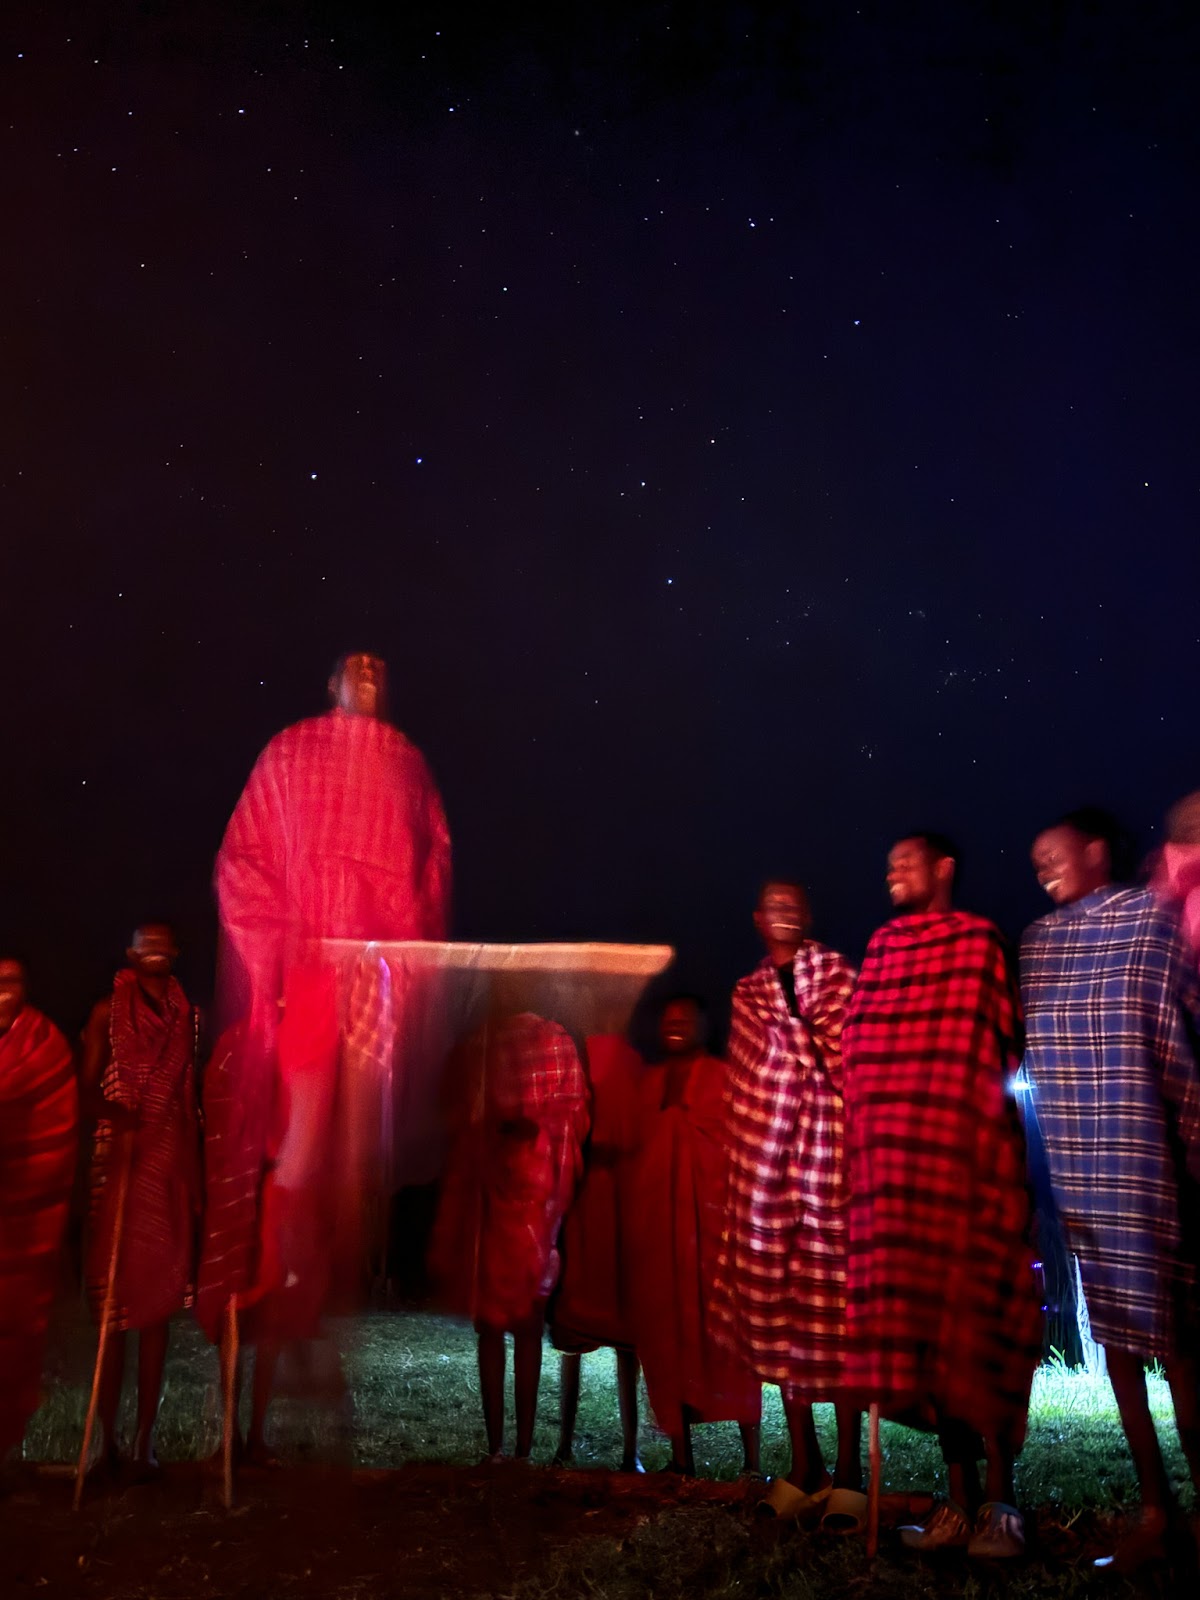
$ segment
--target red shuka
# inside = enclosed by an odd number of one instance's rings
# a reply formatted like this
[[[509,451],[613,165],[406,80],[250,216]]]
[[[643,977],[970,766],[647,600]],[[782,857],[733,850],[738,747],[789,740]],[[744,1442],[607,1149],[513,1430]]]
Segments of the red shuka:
[[[77,1089],[72,1054],[65,1038],[47,1017],[26,1005],[0,1038],[0,1459],[22,1439],[28,1419],[37,1408],[49,1312],[57,1284],[75,1170],[78,1127]]]
[[[139,1329],[165,1320],[189,1300],[193,1283],[195,1226],[200,1207],[199,1133],[195,1093],[195,1015],[178,981],[170,979],[161,1010],[148,1000],[131,968],[117,974],[110,1002],[94,1014],[92,1026],[108,1027],[108,1058],[100,1085],[104,1104],[134,1115],[131,1147],[116,1138],[113,1119],[102,1112],[97,1127],[91,1178],[90,1236],[85,1261],[85,1278],[94,1315],[101,1314],[109,1273],[120,1175],[116,1164],[122,1148],[130,1149],[128,1181],[115,1284],[114,1327]]]
[[[684,1406],[691,1408],[695,1422],[731,1420],[746,1425],[760,1422],[762,1382],[711,1339],[710,1308],[725,1220],[729,1163],[724,1110],[726,1064],[705,1054],[647,1069],[642,1088],[643,1138],[630,1180],[631,1210],[638,1223],[636,1243],[629,1248],[636,1345],[657,1425],[673,1438],[681,1432]]]
[[[999,932],[982,917],[954,911],[901,915],[876,932],[868,949],[844,1030],[849,1170],[851,1190],[847,1380],[855,1394],[888,1410],[957,1421],[1021,1444],[1030,1388],[1041,1345],[1041,1317],[1028,1238],[1031,1217],[1023,1137],[1007,1078],[1020,1058],[1020,1001]]]
[[[636,1148],[639,1132],[643,1062],[621,1035],[597,1035],[586,1041],[587,1072],[591,1093],[591,1129],[583,1160],[583,1175],[564,1221],[561,1240],[562,1276],[550,1308],[551,1337],[556,1349],[580,1354],[603,1346],[630,1349],[634,1343],[628,1284],[629,1235],[636,1222],[629,1196],[630,1158]]]
[[[447,1085],[454,1098],[449,1109],[450,1151],[430,1251],[431,1274],[447,1310],[471,1317],[476,1326],[507,1330],[526,1325],[539,1313],[558,1276],[559,1258],[555,1242],[582,1168],[582,1144],[588,1129],[587,1086],[577,1053],[565,1028],[524,1012],[478,1031],[463,1047]]]

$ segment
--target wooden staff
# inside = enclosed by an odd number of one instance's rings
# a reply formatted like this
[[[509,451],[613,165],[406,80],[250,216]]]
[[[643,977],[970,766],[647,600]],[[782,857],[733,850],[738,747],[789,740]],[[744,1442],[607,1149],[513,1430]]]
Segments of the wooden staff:
[[[239,1355],[239,1334],[236,1296],[231,1294],[227,1307],[224,1347],[225,1356],[223,1378],[223,1502],[227,1511],[233,1507],[234,1444],[237,1425],[237,1370]]]
[[[98,1408],[103,1366],[115,1307],[116,1281],[133,1149],[132,1131],[124,1135],[127,1146],[121,1155],[108,1271],[100,1323],[97,1353],[83,1439],[76,1472],[73,1505],[75,1512],[80,1509],[91,1444]]]
[[[868,1451],[869,1465],[867,1546],[868,1557],[872,1559],[877,1555],[878,1543],[882,1463],[880,1436],[880,1421],[879,1404],[873,1403],[869,1408],[869,1447]]]

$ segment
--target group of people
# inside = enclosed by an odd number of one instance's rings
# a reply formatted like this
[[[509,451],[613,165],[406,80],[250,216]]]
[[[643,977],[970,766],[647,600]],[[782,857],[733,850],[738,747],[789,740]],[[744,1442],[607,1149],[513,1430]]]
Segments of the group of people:
[[[1032,865],[1054,908],[1027,930],[1015,965],[994,925],[953,905],[958,853],[936,832],[905,833],[887,857],[891,916],[871,939],[861,970],[812,938],[805,887],[779,878],[763,886],[754,914],[765,956],[735,988],[726,1060],[708,1053],[702,1003],[677,995],[660,1012],[661,1062],[647,1067],[622,1036],[579,1033],[528,1007],[500,1008],[456,1046],[444,1077],[447,1151],[429,1257],[439,1301],[475,1322],[488,1455],[503,1454],[505,1334],[514,1344],[517,1457],[530,1456],[545,1329],[562,1355],[560,1463],[571,1461],[583,1353],[615,1349],[626,1469],[637,1470],[637,1371],[680,1474],[694,1471],[692,1426],[724,1420],[740,1425],[747,1471],[758,1471],[762,1384],[779,1385],[791,1448],[790,1469],[767,1487],[762,1511],[851,1534],[865,1525],[861,1439],[864,1408],[938,1434],[948,1487],[926,1523],[900,1529],[906,1547],[1009,1558],[1025,1547],[1013,1481],[1043,1329],[1022,1111],[1036,1119],[1058,1223],[1078,1261],[1094,1338],[1102,1344],[1143,1500],[1114,1557],[1129,1567],[1165,1552],[1176,1515],[1146,1393],[1146,1362],[1166,1369],[1184,1453],[1200,1493],[1200,1404],[1195,1357],[1200,1231],[1200,795],[1174,808],[1150,885],[1118,882],[1115,827],[1100,811],[1075,811],[1036,836]],[[138,929],[112,992],[90,1018],[79,1071],[61,1034],[27,1003],[21,964],[0,959],[0,1449],[15,1445],[36,1402],[46,1325],[75,1175],[78,1120],[94,1124],[85,1279],[96,1314],[111,1330],[98,1388],[103,1463],[112,1463],[126,1330],[139,1331],[136,1461],[149,1472],[169,1318],[190,1298],[215,1341],[258,1346],[247,1454],[267,1456],[263,1422],[280,1343],[312,1334],[336,1296],[344,1215],[355,1206],[330,1157],[348,1059],[378,1060],[391,1004],[385,971],[368,970],[348,1009],[320,952],[321,941],[443,939],[449,891],[449,838],[438,794],[421,756],[385,719],[386,670],[375,656],[340,661],[330,684],[332,711],[289,728],[265,749],[228,826],[216,867],[222,943],[213,1043],[198,1104],[196,1015],[173,976],[175,941],[160,923]],[[835,1406],[837,1458],[823,1461],[812,1406]]]

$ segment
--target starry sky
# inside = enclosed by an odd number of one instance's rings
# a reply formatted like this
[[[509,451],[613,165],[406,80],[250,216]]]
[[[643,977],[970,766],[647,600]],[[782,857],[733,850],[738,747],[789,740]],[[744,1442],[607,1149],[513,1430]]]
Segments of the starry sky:
[[[1037,826],[1084,800],[1116,808],[1148,849],[1167,803],[1200,782],[1195,709],[1200,668],[1198,403],[1197,11],[1183,4],[738,3],[489,7],[201,0],[8,1],[0,25],[0,393],[0,638],[7,691],[0,807],[0,936],[32,959],[36,998],[72,1029],[108,980],[138,917],[170,916],[182,930],[184,980],[204,999],[212,971],[211,864],[225,821],[259,749],[279,727],[320,709],[332,659],[345,648],[376,649],[390,662],[394,719],[425,749],[442,788],[455,840],[458,937],[649,939],[678,945],[678,979],[716,1002],[759,955],[749,913],[764,874],[800,875],[812,885],[818,934],[857,957],[886,910],[882,857],[914,825],[951,831],[966,852],[960,900],[1014,932],[1044,908],[1026,854]]]

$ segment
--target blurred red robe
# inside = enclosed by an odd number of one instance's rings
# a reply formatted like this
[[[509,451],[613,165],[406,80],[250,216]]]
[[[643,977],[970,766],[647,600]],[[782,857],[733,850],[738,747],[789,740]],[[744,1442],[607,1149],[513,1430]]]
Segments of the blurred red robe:
[[[557,1245],[561,1224],[582,1170],[582,1147],[589,1121],[586,1080],[570,1035],[558,1024],[526,1012],[483,1028],[464,1043],[447,1078],[450,1150],[430,1248],[430,1271],[443,1305],[452,1312],[470,1317],[477,1327],[508,1331],[529,1324],[540,1312],[557,1279],[560,1262]]]
[[[218,1015],[226,1027],[213,1057],[221,1072],[205,1090],[207,1208],[197,1301],[201,1321],[212,1334],[231,1294],[258,1300],[284,1286],[290,1291],[269,1317],[275,1337],[310,1334],[341,1257],[357,1258],[359,1241],[338,1239],[337,1202],[329,1167],[340,1052],[336,981],[320,957],[321,940],[439,940],[445,935],[451,880],[449,835],[438,791],[422,754],[399,731],[381,719],[335,711],[293,725],[271,740],[260,756],[227,827],[215,867],[222,940]],[[259,1238],[246,1239],[246,1218],[253,1218]]]
[[[724,1101],[727,1067],[723,1061],[701,1054],[646,1069],[642,1087],[642,1138],[630,1180],[631,1212],[638,1220],[638,1232],[629,1252],[636,1346],[658,1427],[674,1438],[681,1433],[685,1405],[696,1422],[730,1421],[755,1425],[761,1418],[761,1381],[713,1339],[709,1321],[726,1213],[729,1163]]]
[[[562,1235],[562,1277],[549,1311],[553,1346],[566,1353],[584,1353],[603,1346],[632,1349],[634,1345],[628,1265],[631,1232],[637,1221],[629,1190],[631,1163],[640,1135],[643,1061],[621,1035],[596,1035],[586,1042],[587,1071],[591,1094],[591,1131],[584,1153],[582,1179],[565,1218]]]
[[[49,1312],[61,1270],[63,1244],[75,1175],[78,1122],[77,1090],[72,1053],[61,1032],[42,1014],[26,1004],[0,1039],[0,1459],[19,1442],[38,1403]]]

